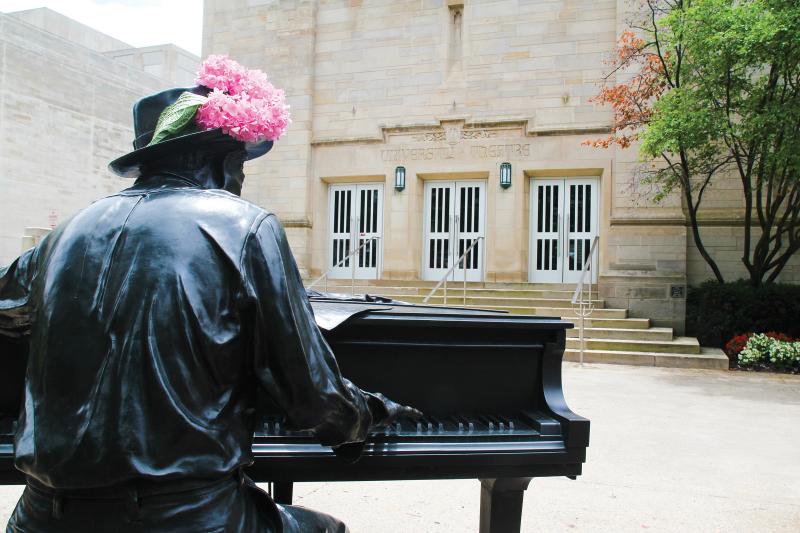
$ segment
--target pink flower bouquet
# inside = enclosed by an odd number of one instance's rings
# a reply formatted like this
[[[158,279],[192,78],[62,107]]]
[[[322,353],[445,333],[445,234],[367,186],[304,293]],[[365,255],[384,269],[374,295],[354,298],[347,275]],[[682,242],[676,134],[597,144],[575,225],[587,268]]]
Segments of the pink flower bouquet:
[[[192,120],[204,130],[220,128],[224,133],[238,140],[251,143],[277,140],[285,131],[290,121],[289,107],[286,103],[284,91],[275,87],[269,82],[265,73],[256,69],[248,70],[237,62],[223,55],[211,55],[201,65],[196,82],[212,90],[206,97],[186,92],[173,104],[165,109],[160,117],[150,144],[155,144],[175,135],[185,128]]]

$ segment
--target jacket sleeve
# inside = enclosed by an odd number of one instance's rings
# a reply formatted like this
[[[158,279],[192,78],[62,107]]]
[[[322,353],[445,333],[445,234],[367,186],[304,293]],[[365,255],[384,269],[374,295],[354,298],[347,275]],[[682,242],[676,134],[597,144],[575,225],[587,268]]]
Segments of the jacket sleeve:
[[[32,248],[24,253],[7,267],[0,267],[0,335],[15,337],[23,336],[29,332],[31,323],[31,316],[30,289],[33,273],[36,254],[36,248]]]
[[[386,409],[380,397],[362,391],[341,375],[335,357],[316,324],[312,310],[282,226],[273,215],[267,215],[248,236],[242,256],[242,272],[248,306],[254,314],[254,371],[260,384],[286,413],[290,424],[296,429],[313,431],[322,444],[336,447],[343,444],[364,442],[372,423],[381,421]],[[356,446],[344,446],[350,452],[341,454],[353,459],[352,449],[361,450]]]

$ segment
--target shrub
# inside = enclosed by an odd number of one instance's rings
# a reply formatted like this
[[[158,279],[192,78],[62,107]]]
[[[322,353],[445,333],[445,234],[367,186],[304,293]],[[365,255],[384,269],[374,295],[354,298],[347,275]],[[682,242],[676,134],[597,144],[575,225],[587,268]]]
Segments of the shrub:
[[[736,335],[725,344],[724,351],[732,361],[737,361],[740,353],[746,346],[751,337],[756,334],[752,333],[744,333],[746,334]],[[793,342],[800,339],[795,339],[783,333],[773,331],[765,333],[766,336],[784,342]]]
[[[735,336],[729,341],[725,345],[724,351],[731,360],[738,360],[739,353],[745,348],[752,333],[747,333]]]
[[[696,336],[704,346],[724,347],[726,342],[736,336],[749,332],[766,332],[779,331],[791,337],[800,337],[800,285],[784,284],[770,284],[755,288],[746,281],[741,280],[737,282],[721,284],[715,281],[710,281],[689,289],[686,308],[686,330],[688,335]]]
[[[744,349],[739,352],[738,359],[740,366],[748,368],[773,368],[779,370],[800,372],[800,342],[785,341],[763,334],[754,334],[749,339]]]

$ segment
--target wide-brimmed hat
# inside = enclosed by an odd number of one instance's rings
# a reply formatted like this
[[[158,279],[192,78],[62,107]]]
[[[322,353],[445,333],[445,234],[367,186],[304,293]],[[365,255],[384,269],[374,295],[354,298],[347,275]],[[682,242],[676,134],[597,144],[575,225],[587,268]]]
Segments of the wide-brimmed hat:
[[[193,124],[185,128],[178,134],[150,145],[160,117],[166,108],[174,104],[182,94],[189,92],[204,97],[211,91],[208,87],[200,86],[187,88],[173,88],[140,99],[133,107],[133,117],[135,138],[133,142],[134,150],[110,162],[109,169],[117,175],[130,178],[136,178],[140,175],[142,165],[169,155],[191,150],[206,149],[210,151],[224,152],[244,148],[247,154],[246,159],[250,160],[265,154],[273,147],[273,141],[249,142],[239,141],[224,133],[221,128],[202,130]]]

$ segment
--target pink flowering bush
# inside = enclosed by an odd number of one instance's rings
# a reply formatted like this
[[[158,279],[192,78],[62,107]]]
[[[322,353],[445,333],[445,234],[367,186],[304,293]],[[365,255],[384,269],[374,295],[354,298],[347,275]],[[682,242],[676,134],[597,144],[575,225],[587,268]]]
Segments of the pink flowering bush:
[[[269,82],[265,73],[256,69],[248,70],[237,62],[222,55],[211,55],[202,64],[197,77],[198,83],[213,90],[208,95],[206,102],[199,107],[195,116],[196,122],[204,129],[221,128],[223,132],[238,140],[246,142],[275,141],[284,133],[290,122],[289,107],[286,103],[284,91],[276,88]]]

